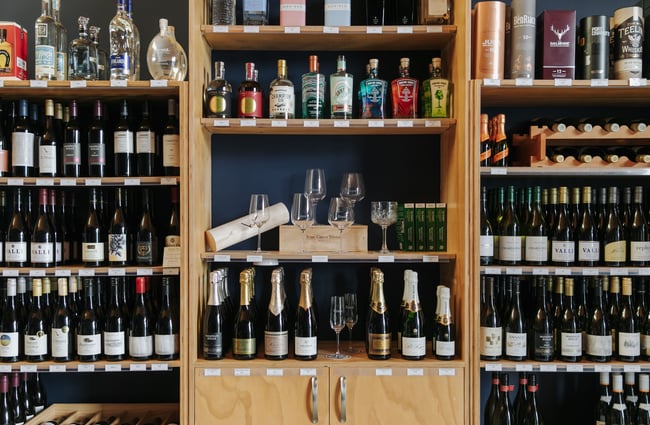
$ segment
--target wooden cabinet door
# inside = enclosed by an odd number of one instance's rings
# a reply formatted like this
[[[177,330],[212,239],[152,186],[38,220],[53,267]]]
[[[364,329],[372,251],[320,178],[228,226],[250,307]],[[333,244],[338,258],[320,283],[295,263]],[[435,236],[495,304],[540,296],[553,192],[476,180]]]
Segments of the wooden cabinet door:
[[[290,424],[294,425],[309,424],[318,424],[329,425],[329,377],[327,368],[285,368],[279,367],[231,368],[215,369],[197,368],[195,372],[193,424],[198,425],[217,425],[221,424],[256,425]]]
[[[359,368],[333,367],[330,373],[330,424],[365,425],[375,425],[416,424],[435,423],[449,425],[460,425],[466,423],[468,415],[464,397],[464,369],[460,368],[449,369],[392,367],[380,368],[359,367]]]

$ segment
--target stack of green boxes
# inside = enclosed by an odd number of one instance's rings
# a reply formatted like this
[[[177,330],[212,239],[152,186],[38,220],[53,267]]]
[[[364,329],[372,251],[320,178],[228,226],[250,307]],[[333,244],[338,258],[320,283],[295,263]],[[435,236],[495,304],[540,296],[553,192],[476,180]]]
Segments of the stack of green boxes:
[[[416,203],[398,203],[398,219],[396,227],[399,249],[403,251],[446,251],[447,239],[447,229],[446,224],[447,212],[445,203]]]

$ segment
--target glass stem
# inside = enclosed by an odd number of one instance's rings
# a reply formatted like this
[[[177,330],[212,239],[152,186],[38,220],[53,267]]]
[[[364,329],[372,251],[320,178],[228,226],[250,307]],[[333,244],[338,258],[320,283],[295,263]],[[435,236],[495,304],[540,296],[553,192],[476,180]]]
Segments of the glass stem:
[[[348,326],[349,334],[349,349],[347,350],[351,351],[352,349],[352,328],[349,328]]]
[[[257,252],[261,252],[261,229],[262,228],[258,227],[257,238]]]
[[[336,332],[337,347],[336,352],[336,356],[339,356],[340,354],[340,349],[339,340],[340,332]]]
[[[301,249],[301,253],[304,253],[305,251],[304,246],[305,248],[305,243],[306,235],[305,230],[307,229],[302,229]]]
[[[343,241],[342,237],[343,229],[340,229],[339,232],[339,253],[343,253]]]
[[[312,224],[316,225],[317,223],[316,210],[318,201],[316,201],[310,200],[313,213],[314,217],[314,223]]]
[[[386,252],[388,251],[387,246],[387,226],[383,225],[381,226],[382,230],[382,245],[381,250],[382,252]]]

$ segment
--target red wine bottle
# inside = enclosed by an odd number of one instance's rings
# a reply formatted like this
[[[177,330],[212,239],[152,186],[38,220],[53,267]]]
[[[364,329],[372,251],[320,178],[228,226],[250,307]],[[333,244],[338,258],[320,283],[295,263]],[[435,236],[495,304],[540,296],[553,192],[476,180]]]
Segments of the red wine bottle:
[[[55,263],[55,243],[54,232],[48,214],[48,190],[42,187],[39,191],[39,213],[32,232],[30,245],[31,257],[31,262],[33,267],[53,267]]]
[[[34,139],[32,157],[34,165],[32,176],[39,176],[39,166],[38,162],[39,156],[39,149],[41,142],[42,137],[44,133],[44,127],[40,117],[40,112],[38,104],[35,102],[30,103],[30,120],[32,129],[34,133]]]
[[[54,265],[56,266],[63,263],[63,254],[64,224],[62,218],[57,209],[57,191],[51,188],[48,192],[48,217],[52,227],[54,238]]]
[[[66,125],[64,130],[63,153],[63,175],[66,177],[81,177],[81,145],[82,145],[80,125],[78,119],[78,106],[76,100],[72,100],[69,107],[70,115],[70,119]]]
[[[128,341],[130,357],[135,360],[147,360],[153,357],[153,320],[146,306],[145,296],[146,294],[146,279],[143,277],[136,277],[135,298],[130,322],[129,337]]]
[[[12,154],[11,158],[12,170],[12,175],[16,177],[31,177],[35,176],[34,163],[35,132],[29,118],[29,106],[27,100],[22,99],[19,101],[18,116],[12,129],[12,137],[11,146]]]
[[[251,306],[253,280],[253,276],[250,269],[245,269],[240,274],[240,305],[234,320],[233,335],[233,346],[232,350],[234,358],[240,360],[250,360],[255,358],[257,354],[256,327],[255,318]]]
[[[58,278],[58,300],[52,316],[51,327],[51,352],[52,360],[60,362],[64,362],[73,360],[74,352],[74,332],[76,328],[76,323],[72,317],[68,303],[68,282],[66,278]]]
[[[93,120],[90,125],[88,131],[88,176],[93,177],[105,177],[107,174],[106,168],[107,148],[107,134],[105,128],[103,109],[103,105],[100,100],[96,100],[93,107]]]
[[[169,176],[180,176],[180,162],[181,156],[180,145],[179,126],[176,109],[176,101],[173,99],[168,99],[168,115],[166,124],[163,131],[163,167],[164,175]]]
[[[288,325],[287,314],[285,309],[284,290],[284,270],[281,268],[277,268],[272,271],[271,280],[272,290],[266,317],[266,321],[264,331],[264,352],[265,358],[272,360],[282,360],[287,358],[289,346]]]
[[[142,115],[140,123],[135,133],[136,143],[136,152],[135,157],[137,165],[137,176],[151,176],[155,175],[155,160],[157,155],[156,150],[156,135],[154,130],[151,126],[149,108],[149,103],[146,99],[142,105]]]
[[[180,341],[179,332],[180,324],[175,302],[174,301],[172,284],[174,279],[169,276],[163,276],[161,283],[161,302],[156,319],[154,345],[155,357],[160,360],[170,360],[178,358],[180,349]]]
[[[32,299],[29,314],[25,325],[24,346],[24,356],[27,361],[38,362],[48,360],[48,336],[50,329],[50,324],[47,320],[43,311],[41,303],[42,299],[42,281],[39,277],[32,280]]]
[[[512,407],[510,403],[509,394],[511,390],[508,374],[502,373],[500,376],[500,389],[499,402],[492,416],[491,425],[512,425],[516,424]]]
[[[120,109],[120,117],[114,131],[114,172],[115,176],[120,176],[129,177],[135,175],[134,142],[134,135],[129,122],[129,111],[127,101],[123,99]]]
[[[115,189],[115,209],[108,230],[108,259],[110,265],[120,266],[124,266],[128,264],[131,258],[132,236],[129,226],[129,222],[126,216],[125,205],[126,193],[126,189],[119,187]]]
[[[536,308],[533,315],[530,319],[529,344],[530,357],[536,361],[552,361],[554,357],[555,343],[554,336],[553,321],[548,309],[548,304],[546,294],[545,282],[543,277],[539,277],[535,279],[536,304]]]
[[[29,388],[29,376],[27,372],[22,372],[21,375],[20,392],[23,403],[23,407],[25,412],[25,420],[28,421],[35,416],[34,403],[33,398],[31,392]]]
[[[528,384],[528,376],[526,372],[519,372],[519,383],[517,393],[514,400],[513,407],[513,412],[515,419],[515,423],[519,424],[523,424],[523,421],[526,408],[528,407],[529,395],[527,388]]]
[[[537,376],[534,374],[530,374],[528,378],[527,390],[529,395],[528,398],[529,398],[526,409],[523,416],[521,424],[529,425],[543,425],[544,423],[543,419],[539,411],[537,401],[537,393],[538,389]]]
[[[102,343],[101,339],[102,333],[102,328],[96,304],[96,285],[93,278],[84,278],[83,284],[84,296],[84,308],[81,312],[77,325],[76,340],[76,348],[78,359],[83,362],[91,362],[101,359],[102,353]]]
[[[5,262],[8,267],[26,267],[28,263],[28,246],[31,239],[31,234],[25,221],[25,216],[23,208],[23,193],[21,188],[14,189],[14,201],[13,214],[7,232],[5,246]]]
[[[15,425],[23,425],[26,421],[24,403],[20,389],[20,374],[17,372],[12,372],[10,378],[10,403],[12,407],[14,417],[14,421]]]
[[[103,349],[105,360],[116,361],[123,360],[126,356],[126,333],[127,327],[126,322],[129,318],[124,316],[123,312],[121,294],[121,287],[125,278],[115,277],[110,277],[110,293],[108,307],[105,315],[105,319],[103,329]]]
[[[0,376],[0,425],[15,425],[14,411],[13,410],[10,402],[9,391],[9,375],[4,374]]]
[[[43,135],[40,140],[40,144],[38,153],[39,175],[46,177],[56,177],[58,173],[58,167],[57,158],[60,140],[58,139],[54,123],[54,103],[52,99],[46,99],[45,104],[45,126]]]
[[[155,265],[158,261],[158,241],[157,232],[152,219],[151,212],[151,195],[149,189],[143,189],[142,212],[136,236],[136,265]]]
[[[19,311],[16,304],[16,278],[7,278],[7,297],[2,311],[2,315],[0,321],[0,339],[3,343],[0,346],[0,361],[7,363],[12,363],[20,360],[21,334],[23,330],[23,323],[21,319]]]
[[[0,119],[0,177],[7,177],[9,170],[9,158],[10,152],[9,141],[11,136],[10,132],[12,128],[8,126],[3,126],[3,121],[4,120]],[[3,107],[0,103],[0,116],[4,116],[3,111]]]
[[[101,266],[105,260],[105,243],[106,237],[101,225],[98,215],[98,201],[96,188],[92,188],[90,194],[88,216],[83,230],[82,247],[82,261],[85,266]]]
[[[9,223],[11,219],[11,215],[7,208],[7,191],[0,190],[0,266],[5,264],[5,260],[4,256],[5,252],[6,232],[9,226]]]
[[[39,371],[32,374],[33,378],[30,382],[30,390],[32,394],[32,398],[34,406],[34,411],[36,415],[41,412],[45,409],[46,403],[46,395],[43,383],[42,383]]]
[[[485,405],[484,412],[484,425],[491,425],[492,417],[499,403],[500,393],[499,385],[500,381],[498,373],[492,372],[492,383],[490,393]]]

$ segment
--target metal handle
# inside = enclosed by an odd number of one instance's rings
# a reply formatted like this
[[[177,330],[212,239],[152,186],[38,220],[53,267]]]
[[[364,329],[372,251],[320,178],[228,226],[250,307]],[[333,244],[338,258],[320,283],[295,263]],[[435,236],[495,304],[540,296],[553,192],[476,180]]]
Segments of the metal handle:
[[[318,380],[316,376],[311,376],[311,391],[312,395],[311,399],[312,403],[312,423],[318,423]]]
[[[342,375],[339,379],[340,385],[340,400],[341,404],[340,421],[342,423],[346,423],[347,418],[346,405],[347,394],[346,387],[346,378]]]

